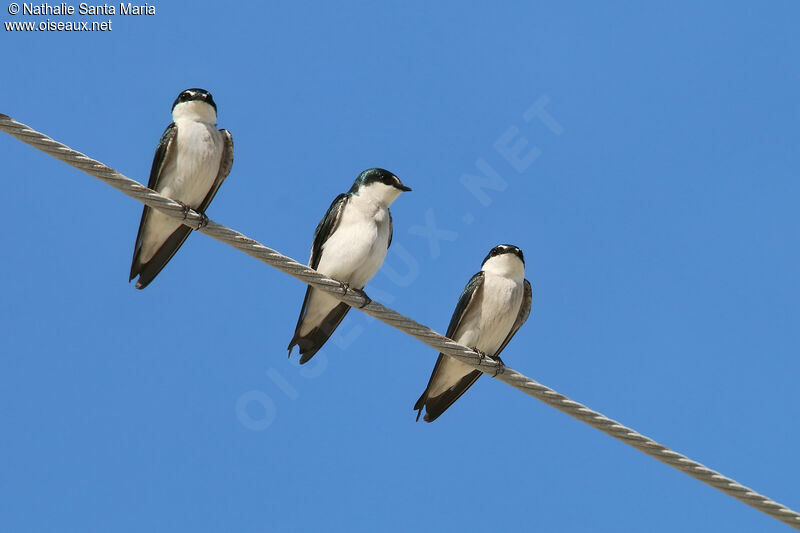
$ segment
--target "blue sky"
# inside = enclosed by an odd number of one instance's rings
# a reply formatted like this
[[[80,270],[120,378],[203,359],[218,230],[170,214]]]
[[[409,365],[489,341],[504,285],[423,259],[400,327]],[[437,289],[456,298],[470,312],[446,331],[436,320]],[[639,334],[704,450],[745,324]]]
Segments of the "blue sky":
[[[798,130],[797,7],[794,3],[680,3],[646,7],[632,3],[392,3],[267,3],[232,5],[201,2],[159,2],[154,17],[114,17],[107,33],[0,32],[4,58],[0,110],[146,184],[153,153],[178,91],[197,86],[211,90],[219,107],[219,125],[232,131],[236,145],[234,169],[207,214],[305,263],[314,228],[332,199],[366,167],[385,166],[415,190],[393,204],[395,239],[386,264],[366,289],[373,297],[443,333],[461,289],[493,245],[507,241],[523,248],[534,293],[534,313],[503,354],[508,365],[795,509],[800,508],[798,477],[800,334]],[[141,204],[3,133],[2,305],[0,311],[0,402],[4,407],[0,470],[0,529],[7,531],[372,531],[520,529],[539,531],[785,531],[786,526],[502,384],[484,377],[434,424],[415,423],[412,407],[427,382],[437,354],[415,340],[353,311],[314,362],[301,368],[285,356],[305,289],[301,283],[203,235],[194,234],[158,278],[143,292],[126,283]],[[482,167],[495,171],[497,187],[476,195],[463,184]],[[523,141],[517,162],[502,149]],[[8,15],[3,8],[0,21],[46,19]]]

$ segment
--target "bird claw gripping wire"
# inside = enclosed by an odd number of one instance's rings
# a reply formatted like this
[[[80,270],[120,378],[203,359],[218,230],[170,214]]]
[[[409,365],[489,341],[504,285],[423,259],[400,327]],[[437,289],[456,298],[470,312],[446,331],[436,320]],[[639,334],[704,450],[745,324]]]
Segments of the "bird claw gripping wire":
[[[205,213],[206,212],[198,212],[200,216],[200,221],[196,230],[200,230],[208,225],[209,219]]]
[[[483,363],[486,358],[488,357],[486,353],[482,351],[475,347],[470,348],[479,355],[479,363]]]
[[[501,358],[498,356],[494,356],[494,360],[495,360],[497,364],[495,372],[492,377],[497,377],[497,376],[505,371],[505,365]]]
[[[193,230],[200,230],[208,225],[209,219],[204,212],[197,211],[200,217],[200,221],[198,222],[198,226]],[[189,213],[193,210],[190,206],[181,201],[177,200],[175,201],[182,206],[183,216],[183,220],[187,220]]]
[[[182,208],[183,216],[183,220],[186,220],[191,209],[188,205],[181,201],[177,200],[174,201],[179,204]]]
[[[474,347],[471,349],[478,354],[480,363],[484,363],[486,359],[496,362],[495,372],[492,377],[494,377],[503,372],[505,368],[505,366],[502,360],[499,356],[489,356],[484,352]]]
[[[355,292],[358,296],[362,298],[363,303],[357,307],[361,310],[372,302],[371,298],[367,295],[363,289],[351,288],[348,283],[341,282],[342,287],[346,294],[348,292]]]

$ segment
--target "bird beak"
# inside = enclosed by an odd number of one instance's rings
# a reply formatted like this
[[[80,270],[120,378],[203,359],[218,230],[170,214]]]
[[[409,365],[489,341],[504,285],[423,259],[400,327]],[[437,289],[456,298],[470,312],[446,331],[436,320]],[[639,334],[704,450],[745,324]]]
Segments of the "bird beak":
[[[402,191],[407,192],[412,191],[412,189],[411,188],[404,185],[401,185],[397,187]]]

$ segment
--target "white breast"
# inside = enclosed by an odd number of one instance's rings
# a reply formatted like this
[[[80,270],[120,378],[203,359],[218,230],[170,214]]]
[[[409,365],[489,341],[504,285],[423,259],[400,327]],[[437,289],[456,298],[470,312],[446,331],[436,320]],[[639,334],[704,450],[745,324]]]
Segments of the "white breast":
[[[322,248],[322,254],[318,269],[322,273],[349,284],[355,288],[362,288],[375,274],[383,263],[387,252],[390,228],[389,223],[389,212],[387,207],[367,201],[355,194],[349,199],[338,227]]]
[[[388,247],[389,229],[389,215],[388,208],[366,200],[353,195],[349,200],[335,233],[323,245],[321,258],[317,270],[330,277],[349,284],[353,288],[361,289],[376,273],[384,261]],[[306,334],[322,320],[340,303],[336,298],[321,291],[312,290],[306,316],[300,330],[300,334]]]
[[[519,311],[523,296],[523,283],[518,280],[485,272],[482,289],[476,296],[467,312],[463,318],[454,340],[469,347],[474,347],[490,355],[494,355],[500,347],[513,326]]]
[[[174,155],[163,170],[159,191],[169,197],[181,201],[195,209],[199,206],[213,185],[218,173],[223,149],[223,137],[214,124],[181,119],[176,125],[178,130]]]

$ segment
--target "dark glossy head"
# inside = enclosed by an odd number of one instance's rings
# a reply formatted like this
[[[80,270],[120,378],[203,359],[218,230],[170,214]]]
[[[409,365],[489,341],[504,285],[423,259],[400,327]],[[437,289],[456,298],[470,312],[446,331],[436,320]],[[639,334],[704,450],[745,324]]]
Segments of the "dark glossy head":
[[[378,168],[371,168],[362,172],[356,179],[349,192],[354,194],[362,187],[375,183],[382,183],[404,192],[411,191],[411,188],[404,185],[397,176],[384,169]]]
[[[525,263],[523,253],[519,248],[513,245],[507,244],[501,244],[493,248],[482,262],[482,267],[490,258],[505,254],[513,254],[517,256],[523,264]]]
[[[172,110],[180,103],[195,101],[202,101],[207,103],[213,107],[216,113],[217,108],[212,96],[208,91],[200,88],[192,88],[182,91],[177,97],[172,106]]]

